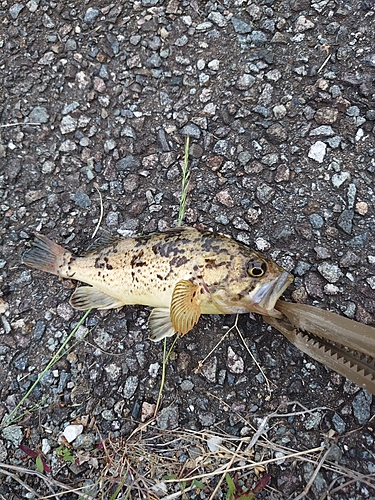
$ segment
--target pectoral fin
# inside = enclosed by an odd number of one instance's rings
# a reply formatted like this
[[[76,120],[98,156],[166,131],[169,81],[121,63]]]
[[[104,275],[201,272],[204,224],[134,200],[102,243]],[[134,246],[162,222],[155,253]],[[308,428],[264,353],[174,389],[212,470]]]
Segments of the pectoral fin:
[[[175,331],[183,335],[193,328],[193,327],[198,321],[201,314],[200,301],[200,286],[187,280],[180,280],[175,287],[172,296],[170,315],[171,322]]]
[[[170,312],[169,308],[154,308],[151,312],[148,321],[148,325],[151,331],[149,336],[150,340],[156,342],[164,338],[173,336],[176,332],[172,325],[170,316]]]
[[[87,310],[91,308],[102,309],[109,309],[121,307],[124,305],[121,301],[106,294],[100,291],[93,287],[87,286],[83,286],[76,289],[72,296],[70,300],[70,304],[76,309],[83,310]]]

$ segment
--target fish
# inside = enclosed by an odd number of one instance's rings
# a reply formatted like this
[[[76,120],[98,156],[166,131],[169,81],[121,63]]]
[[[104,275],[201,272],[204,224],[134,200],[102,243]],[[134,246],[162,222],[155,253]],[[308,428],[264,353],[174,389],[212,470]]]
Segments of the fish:
[[[125,305],[144,305],[152,308],[148,321],[150,332],[149,339],[155,342],[175,334],[184,335],[194,327],[202,314],[232,314],[255,313],[280,319],[284,315],[274,307],[276,302],[293,280],[293,276],[276,263],[245,245],[229,237],[193,227],[177,227],[166,231],[132,238],[119,237],[99,239],[85,255],[77,256],[41,234],[35,234],[33,245],[23,253],[21,260],[26,266],[87,284],[76,288],[69,301],[73,308],[83,310],[94,308],[101,310],[119,308]]]

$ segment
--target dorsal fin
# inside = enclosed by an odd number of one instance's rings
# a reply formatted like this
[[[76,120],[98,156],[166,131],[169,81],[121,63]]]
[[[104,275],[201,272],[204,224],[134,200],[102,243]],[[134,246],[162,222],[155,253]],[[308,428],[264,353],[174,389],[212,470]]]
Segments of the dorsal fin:
[[[84,257],[90,256],[93,254],[98,252],[103,249],[116,244],[121,238],[121,237],[109,235],[102,235],[95,240],[95,241],[91,243],[87,250],[81,255]]]

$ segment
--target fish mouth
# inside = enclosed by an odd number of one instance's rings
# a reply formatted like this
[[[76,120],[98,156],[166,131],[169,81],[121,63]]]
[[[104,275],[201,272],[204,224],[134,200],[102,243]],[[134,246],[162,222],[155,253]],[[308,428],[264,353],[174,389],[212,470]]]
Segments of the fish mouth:
[[[278,318],[282,318],[284,315],[275,309],[276,302],[289,285],[293,282],[294,276],[285,271],[277,278],[269,283],[260,283],[249,295],[250,300],[249,311],[257,313],[266,316],[270,316]]]

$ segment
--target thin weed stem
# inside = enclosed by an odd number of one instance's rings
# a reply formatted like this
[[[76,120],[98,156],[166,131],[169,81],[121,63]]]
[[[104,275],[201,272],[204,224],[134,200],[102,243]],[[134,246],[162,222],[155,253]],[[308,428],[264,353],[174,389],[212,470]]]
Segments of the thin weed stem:
[[[184,157],[182,168],[181,194],[177,225],[177,226],[181,226],[183,219],[185,215],[185,211],[187,195],[190,177],[189,164],[189,153],[190,137],[188,136],[186,137]]]
[[[177,226],[181,226],[185,213],[186,202],[190,176],[189,165],[189,155],[190,137],[187,135],[185,143],[184,157],[182,167],[181,195],[178,215]],[[159,409],[161,402],[162,394],[165,382],[166,370],[166,364],[173,349],[177,340],[178,336],[176,335],[174,340],[167,354],[167,340],[168,339],[164,338],[163,354],[162,377],[157,400],[154,413],[154,418],[155,418]]]
[[[176,335],[170,348],[167,354],[167,340],[165,337],[164,339],[163,356],[162,375],[161,382],[159,390],[158,397],[154,412],[154,418],[155,418],[159,409],[161,402],[162,394],[165,383],[166,372],[166,368],[167,362],[177,341],[178,337],[177,335]]]

